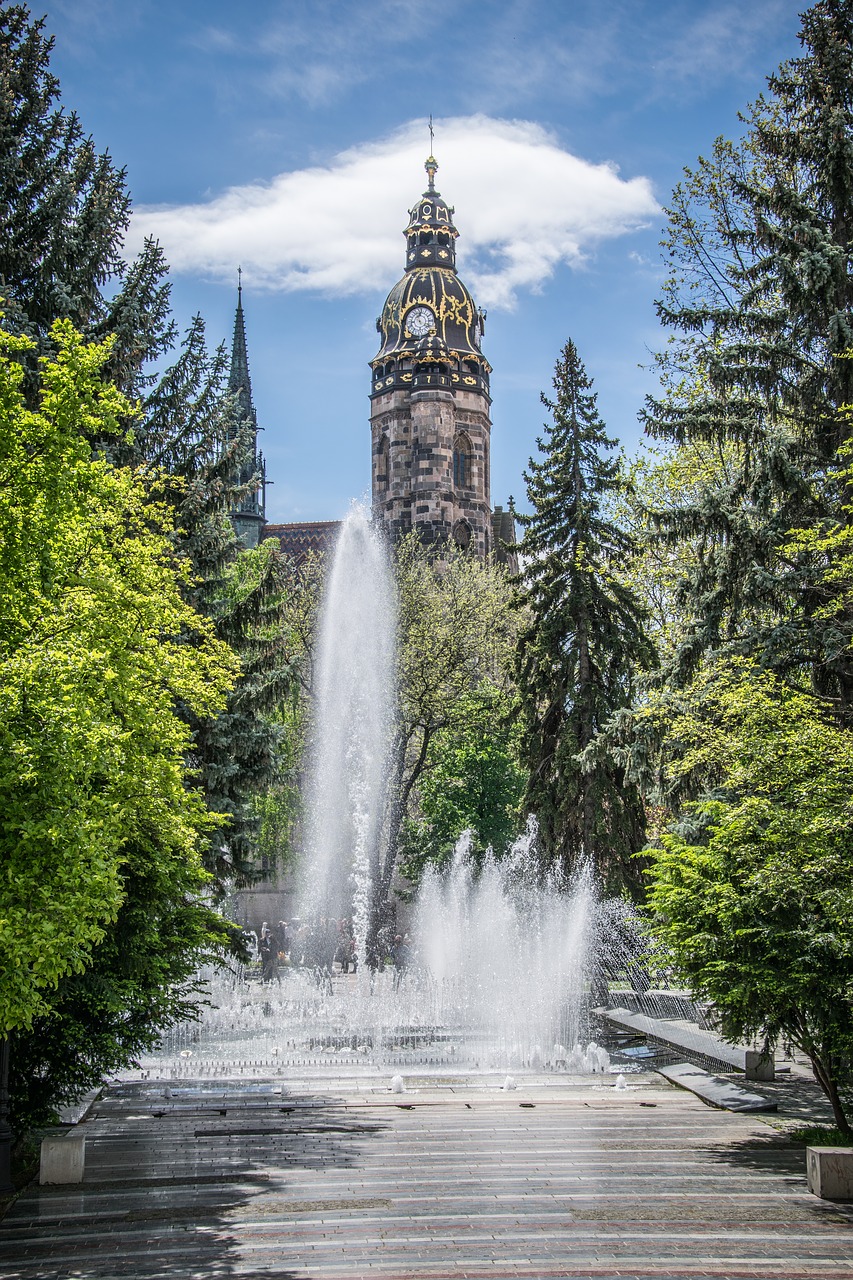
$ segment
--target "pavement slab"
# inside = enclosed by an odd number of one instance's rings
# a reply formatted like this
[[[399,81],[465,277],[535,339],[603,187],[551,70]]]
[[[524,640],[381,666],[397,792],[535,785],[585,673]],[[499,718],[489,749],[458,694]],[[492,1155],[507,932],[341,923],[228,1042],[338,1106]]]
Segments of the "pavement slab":
[[[276,1084],[247,1091],[238,1081],[215,1090],[188,1082],[180,1089],[128,1084],[110,1090],[94,1104],[86,1120],[86,1171],[81,1186],[29,1187],[0,1224],[0,1275],[6,1280],[235,1280],[240,1276],[260,1280],[426,1280],[567,1277],[744,1280],[853,1280],[853,1208],[819,1201],[806,1190],[804,1151],[755,1116],[710,1110],[692,1095],[646,1076],[641,1085],[622,1091],[588,1084],[544,1089],[431,1089],[428,1083],[403,1095],[348,1090],[299,1093]]]

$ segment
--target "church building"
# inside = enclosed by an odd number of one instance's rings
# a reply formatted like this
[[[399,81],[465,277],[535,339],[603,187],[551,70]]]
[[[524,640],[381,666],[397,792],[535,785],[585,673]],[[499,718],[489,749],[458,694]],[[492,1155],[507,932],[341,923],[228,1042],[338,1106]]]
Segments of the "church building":
[[[486,318],[457,274],[454,211],[435,189],[436,161],[431,155],[425,164],[429,184],[412,210],[404,234],[406,242],[404,273],[388,294],[376,327],[381,339],[379,349],[371,361],[370,408],[373,518],[383,523],[393,541],[413,530],[438,553],[449,544],[469,549],[482,560],[490,556],[506,561],[505,544],[515,540],[511,513],[490,506],[490,366],[481,349]],[[284,552],[297,559],[331,545],[340,523],[335,521],[266,524],[262,497],[254,496],[232,518],[246,545],[255,546],[260,538],[277,537]],[[240,289],[235,326],[229,389],[245,398],[255,429]],[[263,472],[263,459],[256,453],[255,470]]]

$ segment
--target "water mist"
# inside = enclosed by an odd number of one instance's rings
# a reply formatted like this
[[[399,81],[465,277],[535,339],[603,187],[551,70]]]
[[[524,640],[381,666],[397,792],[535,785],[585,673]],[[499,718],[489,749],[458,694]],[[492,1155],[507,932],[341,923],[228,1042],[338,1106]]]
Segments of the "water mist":
[[[396,623],[394,589],[384,540],[371,525],[363,508],[355,504],[340,532],[325,588],[316,658],[316,683],[313,710],[310,780],[306,798],[307,833],[300,898],[300,914],[315,921],[318,917],[351,918],[358,954],[364,957],[382,838],[389,749],[394,716]]]

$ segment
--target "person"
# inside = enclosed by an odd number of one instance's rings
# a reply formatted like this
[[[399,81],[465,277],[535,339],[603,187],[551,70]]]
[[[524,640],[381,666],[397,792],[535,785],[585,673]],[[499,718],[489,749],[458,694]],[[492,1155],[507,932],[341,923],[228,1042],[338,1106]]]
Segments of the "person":
[[[259,944],[259,953],[262,967],[261,978],[262,982],[272,982],[276,979],[277,945],[276,938],[267,922],[263,922]]]
[[[286,921],[280,920],[277,927],[277,939],[278,957],[281,962],[285,963],[289,963],[289,954],[291,947],[291,942]]]
[[[394,989],[399,988],[410,958],[410,947],[408,941],[408,933],[405,937],[396,933],[391,949],[391,958],[394,969]]]
[[[336,957],[341,966],[341,973],[348,974],[352,964],[352,971],[356,971],[355,945],[351,921],[346,918],[341,918],[338,925],[338,942]]]

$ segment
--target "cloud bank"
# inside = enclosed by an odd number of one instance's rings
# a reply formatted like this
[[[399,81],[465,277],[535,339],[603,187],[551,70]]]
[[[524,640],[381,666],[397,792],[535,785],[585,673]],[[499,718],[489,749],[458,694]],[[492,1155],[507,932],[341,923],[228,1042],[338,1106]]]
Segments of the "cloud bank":
[[[386,289],[403,273],[406,212],[424,188],[427,132],[424,121],[411,121],[384,139],[341,152],[325,165],[281,174],[271,181],[231,188],[204,203],[175,206],[141,206],[134,214],[128,248],[133,253],[146,235],[159,239],[174,271],[230,282],[239,263],[248,286],[277,292],[310,291],[333,296]],[[591,164],[562,149],[554,136],[537,124],[476,116],[437,121],[435,149],[440,165],[436,186],[457,211],[459,269],[484,306],[512,308],[519,290],[538,291],[560,263],[580,265],[600,241],[635,231],[660,212],[647,178],[621,179],[613,166]]]

